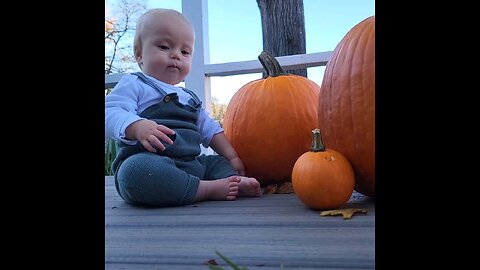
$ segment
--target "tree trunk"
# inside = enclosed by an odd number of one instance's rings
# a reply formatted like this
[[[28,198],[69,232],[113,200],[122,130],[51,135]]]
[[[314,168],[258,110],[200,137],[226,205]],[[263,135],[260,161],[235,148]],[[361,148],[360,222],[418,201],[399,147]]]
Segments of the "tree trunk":
[[[305,30],[304,13],[303,0],[257,0],[261,15],[262,24],[263,50],[267,51],[274,56],[282,56],[306,53],[306,45]],[[284,70],[288,73],[299,75],[307,77],[307,69],[299,69],[297,70]]]

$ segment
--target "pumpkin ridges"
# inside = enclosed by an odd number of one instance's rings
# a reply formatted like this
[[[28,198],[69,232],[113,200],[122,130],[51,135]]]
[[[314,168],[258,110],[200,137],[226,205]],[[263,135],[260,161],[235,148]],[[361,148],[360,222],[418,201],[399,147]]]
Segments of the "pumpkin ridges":
[[[357,145],[361,142],[372,142],[373,149],[368,149],[362,144],[356,152],[355,152],[357,156],[355,160],[357,170],[356,174],[359,179],[367,179],[375,176],[374,166],[370,166],[369,163],[374,163],[375,127],[374,123],[375,117],[374,105],[372,106],[358,106],[355,108],[364,109],[356,114],[365,118],[360,121],[363,125],[357,125],[358,131],[362,139],[357,141]],[[361,76],[362,80],[362,91],[357,91],[358,95],[363,98],[364,103],[369,104],[374,104],[375,88],[374,76],[369,75],[374,73],[374,65],[375,67],[374,54],[375,50],[370,50],[373,46],[375,32],[374,31],[374,23],[371,23],[360,29],[361,33],[358,39],[360,44],[363,44],[363,47],[359,48],[361,55],[363,54],[362,62],[358,64],[362,72]],[[369,196],[373,196],[374,186],[364,185],[369,181],[359,181],[357,187],[361,191]],[[368,18],[365,22],[373,20],[373,18]]]
[[[375,33],[374,16],[371,16],[353,27],[340,42],[333,52],[332,59],[327,65],[322,83],[319,107],[319,124],[323,131],[325,143],[331,147],[340,151],[347,157],[354,168],[356,179],[356,191],[369,196],[374,196],[375,169],[375,126],[375,102],[374,98],[375,92],[375,58],[374,41]]]
[[[351,90],[344,95],[344,99],[348,99],[349,105],[349,110],[351,114],[344,120],[348,120],[349,127],[345,127],[351,130],[352,134],[358,134],[363,135],[361,126],[356,125],[356,120],[363,115],[361,112],[357,111],[357,108],[363,108],[360,104],[362,92],[357,89],[361,89],[362,83],[357,83],[362,81],[362,68],[357,68],[363,66],[361,62],[362,60],[355,56],[362,52],[364,49],[362,46],[361,38],[355,39],[350,39],[348,43],[350,53],[344,62],[350,62],[349,68],[343,68],[349,73],[341,77],[348,78],[348,86],[345,87]],[[336,149],[341,149],[349,156],[355,156],[357,153],[362,151],[362,140],[358,140],[356,136],[348,136],[349,141],[344,141],[344,147],[340,146]],[[358,29],[357,34],[361,37],[362,29]],[[348,148],[347,152],[344,151]]]

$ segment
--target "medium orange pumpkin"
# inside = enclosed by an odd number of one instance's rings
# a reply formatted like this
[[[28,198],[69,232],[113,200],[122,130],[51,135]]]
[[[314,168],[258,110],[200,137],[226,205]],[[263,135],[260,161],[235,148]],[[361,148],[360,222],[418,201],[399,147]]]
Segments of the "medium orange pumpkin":
[[[319,128],[312,131],[312,143],[311,150],[301,155],[296,162],[292,171],[292,184],[294,192],[305,205],[313,209],[319,209],[323,210],[334,209],[338,209],[347,202],[353,193],[355,181],[353,170],[348,160],[340,153],[334,150],[325,148],[322,141]]]
[[[305,135],[318,125],[318,102],[320,87],[312,81],[302,76],[285,73],[275,58],[266,52],[262,52],[258,57],[267,73],[267,77],[250,82],[240,88],[234,95],[230,101],[224,116],[223,125],[226,136],[244,163],[247,176],[255,177],[263,185],[280,183],[291,180],[291,174],[295,161],[310,148],[310,137]]]
[[[335,48],[331,58],[326,66],[320,92],[319,105],[319,126],[322,131],[325,144],[342,153],[350,161],[355,173],[355,190],[365,195],[374,197],[375,193],[375,17],[371,16],[354,26],[344,37]]]

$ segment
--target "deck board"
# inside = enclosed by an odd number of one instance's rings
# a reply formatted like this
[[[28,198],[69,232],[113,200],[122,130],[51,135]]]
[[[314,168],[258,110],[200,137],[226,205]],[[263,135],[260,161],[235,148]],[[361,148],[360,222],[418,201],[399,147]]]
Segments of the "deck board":
[[[122,201],[116,192],[112,177],[106,176],[105,184],[105,269],[209,269],[203,262],[213,259],[226,269],[230,269],[214,251],[219,251],[236,263],[251,270],[279,269],[282,264],[284,269],[375,269],[375,205],[373,200],[355,192],[345,207],[365,208],[369,213],[355,215],[351,220],[343,220],[340,216],[332,217],[320,217],[319,212],[305,207],[294,194],[270,194],[257,198],[240,198],[234,201],[207,201],[187,206],[160,208],[130,206]]]

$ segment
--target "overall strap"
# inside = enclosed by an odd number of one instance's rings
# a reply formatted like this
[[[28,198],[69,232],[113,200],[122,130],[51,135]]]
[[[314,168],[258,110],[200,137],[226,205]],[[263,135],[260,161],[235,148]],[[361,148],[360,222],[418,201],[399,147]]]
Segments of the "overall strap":
[[[167,93],[157,85],[155,84],[141,72],[135,72],[130,74],[135,75],[144,81],[144,82],[158,91],[162,94],[165,95],[167,95]],[[201,106],[202,102],[198,96],[197,97],[196,93],[191,90],[187,89],[183,87],[179,87],[189,94],[195,100],[196,104],[191,104],[189,101],[189,104],[195,107],[197,106],[195,105]]]
[[[191,95],[194,100],[195,100],[197,104],[201,104],[202,102],[195,92],[191,90],[187,89],[183,87],[181,87],[184,91]]]
[[[161,94],[166,95],[168,94],[165,91],[155,84],[142,73],[140,72],[135,72],[130,74],[135,75],[141,79],[148,85],[160,92]]]

